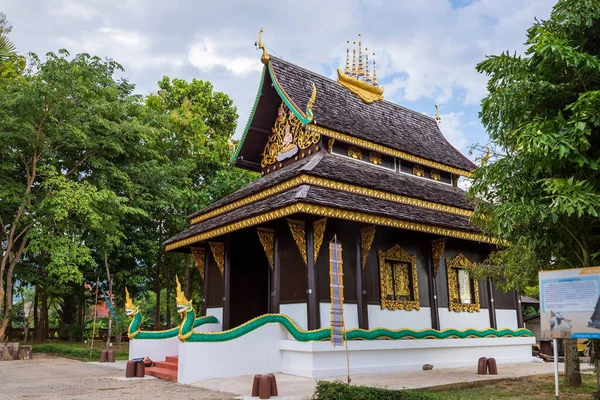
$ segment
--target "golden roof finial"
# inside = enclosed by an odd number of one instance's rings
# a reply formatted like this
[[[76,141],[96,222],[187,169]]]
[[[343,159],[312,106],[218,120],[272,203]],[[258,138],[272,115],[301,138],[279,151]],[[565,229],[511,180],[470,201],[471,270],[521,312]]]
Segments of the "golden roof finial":
[[[353,48],[353,59],[352,63],[351,76],[355,77],[357,72],[356,67],[356,48]],[[355,43],[357,42],[353,42],[353,45],[357,44]]]
[[[176,304],[178,305],[182,305],[188,303],[188,301],[183,292],[181,288],[181,285],[178,279],[178,277],[176,274]]]
[[[350,75],[349,57],[349,41],[347,41],[346,56],[346,62],[344,72],[346,75]]]
[[[267,64],[270,58],[265,46],[264,45],[262,41],[262,37],[263,29],[262,27],[259,31],[258,36],[258,40],[256,44],[257,44],[258,48],[262,50],[264,52],[261,56],[261,61],[263,64]]]
[[[358,37],[359,57],[357,74],[359,79],[363,77],[364,77],[363,59],[362,54],[361,34],[359,32]]]
[[[131,310],[136,307],[135,306],[131,298],[127,288],[125,288],[126,294],[125,310]]]
[[[441,122],[441,118],[439,114],[439,109],[437,104],[434,104],[436,112],[435,114],[435,118],[434,118],[438,124],[438,126]]]
[[[373,74],[372,85],[376,87],[378,87],[377,77],[376,72],[376,68],[375,53],[373,53]]]
[[[371,83],[371,79],[369,69],[368,49],[369,48],[365,48],[365,61],[366,69],[365,78],[365,82],[370,83]]]
[[[483,166],[487,165],[487,163],[489,159],[491,156],[491,151],[489,146],[487,145],[485,146],[487,150],[485,155],[483,156],[481,164]]]

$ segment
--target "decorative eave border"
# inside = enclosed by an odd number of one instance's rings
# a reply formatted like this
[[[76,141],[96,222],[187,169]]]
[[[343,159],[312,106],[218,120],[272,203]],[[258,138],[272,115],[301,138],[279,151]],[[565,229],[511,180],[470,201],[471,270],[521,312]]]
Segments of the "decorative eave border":
[[[178,248],[228,233],[298,213],[304,213],[347,220],[422,232],[443,236],[453,237],[478,242],[494,244],[501,243],[498,239],[492,238],[481,234],[436,226],[389,217],[322,206],[300,202],[290,205],[252,217],[246,218],[175,242],[165,246],[166,252]]]
[[[311,124],[306,126],[306,129],[344,142],[352,144],[387,155],[393,156],[433,168],[469,178],[473,176],[473,172],[452,167],[433,161],[429,160],[407,153],[385,146],[381,145],[327,128],[317,125]]]
[[[473,211],[456,207],[410,197],[352,184],[345,183],[324,178],[303,174],[289,180],[273,186],[254,194],[217,208],[208,212],[195,217],[190,220],[190,224],[195,224],[213,217],[271,196],[289,189],[293,187],[305,184],[309,184],[323,187],[376,198],[438,211],[469,217],[473,214]]]

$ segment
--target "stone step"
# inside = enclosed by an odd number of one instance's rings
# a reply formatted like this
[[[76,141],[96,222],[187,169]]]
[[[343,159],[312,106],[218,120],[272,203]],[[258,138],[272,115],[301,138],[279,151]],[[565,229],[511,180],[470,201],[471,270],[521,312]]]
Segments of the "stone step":
[[[178,367],[178,363],[176,362],[169,362],[165,361],[163,362],[155,362],[153,367],[163,368],[167,369],[171,369],[177,371]]]
[[[177,382],[177,370],[159,367],[150,367],[145,369],[145,373],[148,375],[153,376],[157,378],[175,382]]]
[[[166,356],[166,358],[165,362],[178,363],[178,356]]]

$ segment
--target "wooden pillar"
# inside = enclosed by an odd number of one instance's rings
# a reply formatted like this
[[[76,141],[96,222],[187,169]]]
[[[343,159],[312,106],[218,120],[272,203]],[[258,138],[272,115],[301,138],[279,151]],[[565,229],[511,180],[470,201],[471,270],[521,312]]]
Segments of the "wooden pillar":
[[[313,225],[311,221],[307,221],[305,225],[306,244],[307,266],[307,312],[308,330],[320,329],[319,300],[317,286],[317,282],[316,269],[314,261],[314,244]]]
[[[490,278],[487,279],[488,295],[489,309],[490,323],[490,327],[493,329],[497,329],[497,323],[495,305],[494,298],[494,294],[493,296],[494,290],[493,283]]]
[[[270,300],[270,313],[279,313],[280,311],[280,259],[279,238],[277,230],[275,230],[274,235],[274,255],[273,270],[271,273]]]
[[[434,276],[433,253],[431,244],[427,242],[427,252],[426,250],[427,257],[428,279],[429,297],[432,329],[436,330],[440,330],[440,324],[437,293],[436,276]]]
[[[231,287],[230,283],[231,281],[231,236],[227,234],[224,241],[224,286],[223,309],[223,314],[222,329],[227,330],[231,328],[230,323],[230,309]]]
[[[515,294],[516,300],[516,304],[517,318],[518,328],[523,328],[524,326],[522,310],[521,297],[518,291],[514,289],[513,293]]]
[[[364,276],[362,266],[362,248],[361,235],[359,230],[356,239],[356,262],[355,264],[357,309],[358,313],[358,322],[359,328],[367,330],[369,329],[368,318],[368,310],[363,282]]]
[[[202,305],[201,316],[207,316],[207,307],[208,303],[207,299],[208,293],[209,265],[209,261],[211,256],[211,251],[208,243],[205,248],[204,259],[204,269],[203,288]]]

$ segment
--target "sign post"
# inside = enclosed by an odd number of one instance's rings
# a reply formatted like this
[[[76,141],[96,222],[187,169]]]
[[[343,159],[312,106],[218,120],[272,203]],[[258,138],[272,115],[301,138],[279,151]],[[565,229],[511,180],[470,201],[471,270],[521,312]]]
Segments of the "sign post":
[[[589,267],[585,268],[557,270],[539,272],[541,338],[553,339],[553,350],[555,377],[555,397],[559,400],[558,362],[557,339],[572,338],[587,338],[600,339],[600,267]]]

